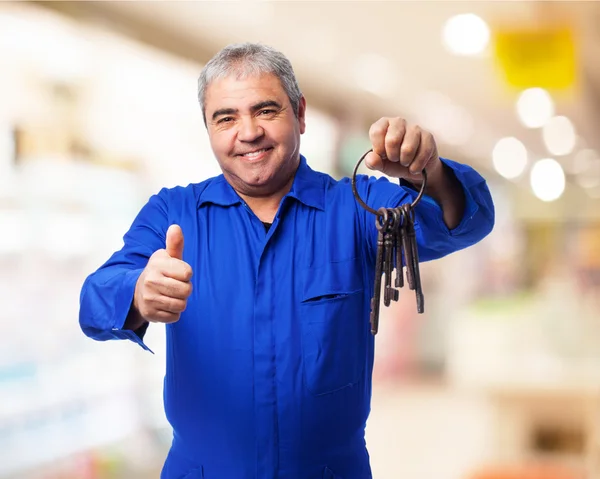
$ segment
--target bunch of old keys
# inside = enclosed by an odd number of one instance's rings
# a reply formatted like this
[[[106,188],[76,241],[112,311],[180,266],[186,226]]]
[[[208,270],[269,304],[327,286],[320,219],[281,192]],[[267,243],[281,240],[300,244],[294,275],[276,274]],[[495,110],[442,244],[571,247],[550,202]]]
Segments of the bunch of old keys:
[[[371,301],[371,312],[370,316],[371,332],[374,336],[377,332],[379,324],[379,313],[381,300],[382,278],[384,282],[383,287],[383,302],[386,307],[399,299],[399,289],[405,286],[404,272],[406,266],[406,282],[410,290],[415,291],[418,314],[424,312],[424,298],[421,286],[418,251],[414,226],[414,208],[423,195],[426,185],[427,172],[423,171],[423,181],[420,192],[414,201],[395,208],[381,208],[375,210],[364,203],[360,197],[356,188],[356,174],[360,164],[371,150],[369,150],[359,161],[355,168],[352,181],[354,195],[361,206],[375,215],[375,223],[378,231],[374,291]],[[392,277],[395,271],[395,277],[392,287]]]

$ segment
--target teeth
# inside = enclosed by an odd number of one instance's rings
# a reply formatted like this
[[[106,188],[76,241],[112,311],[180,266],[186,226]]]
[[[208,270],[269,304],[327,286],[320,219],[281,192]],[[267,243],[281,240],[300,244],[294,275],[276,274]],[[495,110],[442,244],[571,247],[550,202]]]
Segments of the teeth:
[[[261,154],[261,153],[266,151],[266,149],[262,149],[254,152],[248,153],[247,153],[242,156],[246,157],[250,157],[249,158],[255,157]]]

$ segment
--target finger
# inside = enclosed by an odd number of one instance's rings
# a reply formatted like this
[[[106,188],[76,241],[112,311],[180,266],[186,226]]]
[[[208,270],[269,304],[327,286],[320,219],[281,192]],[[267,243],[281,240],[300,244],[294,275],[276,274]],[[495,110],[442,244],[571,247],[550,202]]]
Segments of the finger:
[[[169,256],[182,260],[183,258],[183,254],[184,240],[182,231],[180,226],[174,224],[169,227],[167,231],[166,238],[166,250]]]
[[[385,139],[389,124],[389,120],[386,118],[382,118],[375,123],[374,122],[369,130],[369,138],[372,146],[373,152],[381,158],[385,158],[386,153],[385,144]]]
[[[161,281],[156,285],[156,291],[161,294],[168,297],[172,298],[185,300],[191,295],[192,289],[192,283],[180,281],[172,278],[167,277],[163,277]]]
[[[193,270],[189,264],[181,260],[174,258],[165,258],[165,261],[160,263],[160,270],[163,275],[169,278],[176,280],[185,282],[190,281],[193,275]]]
[[[173,313],[180,313],[185,310],[187,305],[187,301],[183,299],[172,298],[161,294],[157,294],[146,302],[156,311],[161,311]]]
[[[385,138],[385,150],[387,159],[392,162],[400,162],[400,156],[401,146],[405,140],[406,128],[406,122],[402,119],[395,119],[390,121]]]
[[[170,324],[176,322],[180,319],[180,313],[174,313],[166,311],[161,311],[159,310],[154,313],[152,317],[148,319],[151,322],[156,322],[166,324]]]
[[[409,168],[412,164],[415,158],[421,142],[421,129],[418,127],[410,127],[406,132],[405,136],[400,149],[400,158],[399,160],[402,165]]]
[[[414,175],[419,174],[425,169],[426,169],[431,162],[437,155],[437,148],[432,135],[427,132],[421,132],[421,141],[414,159],[409,168],[410,173]]]

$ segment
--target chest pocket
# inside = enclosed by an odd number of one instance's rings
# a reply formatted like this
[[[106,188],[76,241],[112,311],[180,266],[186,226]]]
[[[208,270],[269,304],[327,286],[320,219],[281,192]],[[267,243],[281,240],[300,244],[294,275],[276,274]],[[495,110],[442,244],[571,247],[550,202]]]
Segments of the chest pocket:
[[[368,316],[368,303],[363,282],[360,259],[354,258],[319,267],[307,269],[305,276],[302,299],[300,306],[303,362],[305,383],[308,390],[315,395],[322,395],[353,386],[362,379],[366,363],[366,342],[369,331]]]

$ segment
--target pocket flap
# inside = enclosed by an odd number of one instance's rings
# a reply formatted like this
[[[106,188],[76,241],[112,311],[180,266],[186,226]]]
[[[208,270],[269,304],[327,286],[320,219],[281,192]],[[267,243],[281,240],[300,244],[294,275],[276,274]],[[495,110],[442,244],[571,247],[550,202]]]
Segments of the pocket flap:
[[[182,479],[204,479],[204,470],[202,466],[199,467],[194,469],[188,472]]]
[[[315,302],[321,299],[326,300],[354,293],[363,289],[363,281],[361,263],[361,259],[357,257],[346,260],[337,262],[331,262],[321,266],[308,268],[305,272],[302,302]]]

